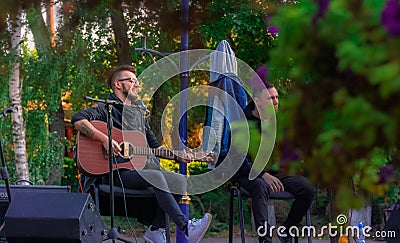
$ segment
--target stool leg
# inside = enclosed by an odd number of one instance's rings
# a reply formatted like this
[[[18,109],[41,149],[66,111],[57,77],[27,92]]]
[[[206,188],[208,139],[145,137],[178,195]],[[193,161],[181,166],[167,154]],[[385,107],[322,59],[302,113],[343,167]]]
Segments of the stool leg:
[[[310,209],[308,209],[306,215],[306,223],[309,228],[311,225],[311,218]],[[308,243],[312,243],[312,237],[310,234],[308,237]]]
[[[232,243],[233,241],[233,208],[234,204],[233,203],[234,198],[235,188],[231,188],[230,193],[229,210],[229,243]]]
[[[99,191],[97,187],[94,187],[95,199],[95,203],[97,207],[97,208],[100,212],[99,196]]]
[[[244,221],[243,210],[242,203],[242,199],[240,190],[238,190],[238,196],[237,194],[238,199],[238,203],[239,217],[240,224],[241,238],[241,242],[244,243],[245,243],[245,236]]]
[[[170,243],[170,227],[169,220],[169,216],[166,212],[165,214],[165,218],[166,234],[166,242],[169,243]]]

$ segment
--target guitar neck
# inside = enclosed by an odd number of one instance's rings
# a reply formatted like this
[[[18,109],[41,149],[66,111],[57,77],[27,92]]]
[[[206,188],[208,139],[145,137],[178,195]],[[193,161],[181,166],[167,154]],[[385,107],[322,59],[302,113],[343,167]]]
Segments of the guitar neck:
[[[172,150],[165,148],[157,148],[139,147],[135,147],[133,151],[133,154],[140,155],[152,155],[163,158],[168,159],[175,159],[176,156],[181,157],[185,157],[183,156],[182,156],[182,152],[177,150]],[[204,157],[204,153],[202,152],[193,152],[194,157],[195,161],[196,159]],[[203,162],[203,159],[198,160]]]
[[[134,147],[133,150],[133,154],[140,155],[154,155],[158,157],[169,159],[174,159],[174,151],[164,148],[157,148],[139,147]]]

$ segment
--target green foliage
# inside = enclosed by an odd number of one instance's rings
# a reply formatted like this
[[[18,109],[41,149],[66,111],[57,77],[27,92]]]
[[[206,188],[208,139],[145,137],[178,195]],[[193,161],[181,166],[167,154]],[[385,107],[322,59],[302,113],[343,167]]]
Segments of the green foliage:
[[[44,184],[49,175],[51,166],[58,166],[62,165],[62,161],[58,161],[56,155],[59,150],[64,148],[64,141],[60,141],[57,143],[51,143],[51,137],[55,135],[50,133],[49,134],[47,124],[48,123],[47,114],[39,109],[33,110],[24,111],[24,116],[27,129],[26,130],[27,153],[30,176],[30,180],[35,184]]]
[[[228,229],[228,225],[225,223],[229,222],[229,207],[227,207],[227,202],[229,202],[229,192],[224,185],[210,192],[199,195],[190,196],[191,198],[191,202],[190,207],[191,217],[201,218],[204,213],[207,212],[213,214],[213,220],[210,226],[209,231],[215,234],[224,232]],[[245,218],[245,222],[246,226],[251,226],[249,209],[247,201],[243,201],[243,209]],[[234,212],[238,212],[236,207]],[[235,225],[239,224],[236,220]],[[235,202],[235,207],[237,205]]]
[[[160,159],[160,163],[163,169],[174,172],[179,172],[179,163],[177,163],[173,160],[164,159]]]
[[[81,108],[82,102],[76,102],[77,99],[81,100],[84,95],[90,95],[89,90],[99,95],[104,86],[95,81],[95,76],[90,68],[84,63],[89,61],[82,58],[81,46],[79,46],[81,39],[77,39],[76,44],[71,50],[63,55],[57,55],[50,51],[42,52],[39,57],[35,51],[30,51],[24,48],[23,77],[25,80],[23,88],[23,107],[26,107],[24,114],[26,125],[26,133],[28,160],[30,171],[32,181],[37,184],[44,184],[49,176],[51,167],[62,168],[64,162],[58,158],[59,151],[64,151],[66,142],[57,136],[56,132],[49,132],[49,124],[53,119],[52,114],[58,109],[63,95],[70,94],[69,101]],[[84,80],[88,82],[82,82]]]
[[[374,0],[358,1],[333,0],[329,2],[329,7],[322,17],[317,17],[318,6],[315,1],[307,0],[293,5],[288,5],[279,9],[273,21],[279,27],[278,46],[272,51],[270,65],[273,71],[269,77],[279,83],[283,80],[290,80],[292,84],[288,91],[289,95],[279,112],[282,120],[280,129],[285,131],[285,137],[280,138],[280,142],[294,144],[304,155],[305,167],[309,172],[309,176],[316,185],[330,188],[337,192],[336,202],[341,209],[363,205],[363,196],[370,193],[383,194],[384,188],[379,183],[379,171],[387,162],[400,163],[396,160],[392,160],[387,156],[389,149],[398,146],[399,105],[395,101],[395,95],[400,89],[399,40],[388,35],[380,21],[380,17],[385,1]],[[352,177],[356,179],[356,195],[352,190],[349,184]]]
[[[209,1],[207,8],[207,16],[201,26],[200,30],[207,44],[205,45],[209,48],[214,49],[221,40],[228,40],[232,48],[235,52],[236,56],[254,68],[265,63],[269,60],[269,51],[275,44],[271,35],[267,31],[267,27],[265,22],[267,15],[267,3],[250,1],[245,0],[237,1],[230,0],[228,1]]]
[[[14,155],[12,148],[13,148],[13,141],[12,132],[11,115],[6,115],[8,116],[0,118],[0,141],[2,145],[4,156],[6,160],[6,164],[8,168],[9,175],[12,175],[15,170],[15,166],[9,166],[14,164],[11,162]],[[0,91],[0,107],[5,108],[10,105],[9,100],[10,100],[9,95],[8,83],[10,74],[9,72],[11,57],[12,56],[7,53],[10,52],[6,49],[0,48],[0,86],[3,87]],[[0,42],[6,48],[10,46],[10,41],[11,39],[9,33],[5,31],[1,35]]]
[[[187,164],[188,174],[191,175],[195,175],[204,173],[208,171],[208,168],[206,163],[196,162],[192,162]],[[160,163],[163,169],[169,171],[175,172],[178,173],[179,171],[179,163],[178,163],[173,160],[164,159],[160,159]]]
[[[107,60],[115,60],[115,54],[110,46],[114,42],[105,40],[111,39],[110,31],[106,28],[107,22],[107,11],[103,11],[107,2],[103,0],[104,4],[93,8],[96,23],[90,22],[90,13],[83,11],[82,5],[77,5],[77,11],[81,14],[80,18],[89,20],[85,22],[78,21],[79,28],[68,30],[72,35],[71,46],[64,46],[68,43],[66,39],[57,39],[57,46],[53,49],[49,49],[39,43],[35,43],[40,49],[29,50],[26,38],[21,44],[23,52],[21,58],[22,100],[26,131],[27,154],[31,179],[36,184],[45,184],[53,168],[63,168],[63,160],[58,156],[64,152],[66,141],[58,135],[57,131],[50,131],[51,124],[55,121],[54,115],[60,106],[62,99],[70,104],[75,111],[82,108],[84,103],[82,97],[86,95],[105,98],[108,90],[104,83],[98,81],[103,79],[105,70],[114,63]],[[9,35],[4,32],[1,40],[4,44],[1,49],[1,82],[4,87],[8,87],[8,80],[10,73],[10,63],[11,57],[9,47]],[[2,134],[11,134],[5,136],[5,152],[8,156],[11,181],[15,179],[15,163],[12,153],[11,126],[2,122],[0,126]],[[8,94],[8,89],[1,89],[1,107],[7,106]],[[40,22],[30,16],[29,20],[30,26],[36,25]],[[91,34],[97,32],[95,36]]]
[[[72,159],[67,157],[64,157],[64,162],[63,166],[64,170],[64,174],[61,183],[63,185],[67,185],[71,186],[71,190],[75,192],[77,192],[79,187],[78,183],[77,172],[76,162]]]
[[[10,116],[0,118],[0,142],[2,146],[5,161],[9,175],[9,181],[11,182],[15,181],[15,167],[13,147],[12,126]]]

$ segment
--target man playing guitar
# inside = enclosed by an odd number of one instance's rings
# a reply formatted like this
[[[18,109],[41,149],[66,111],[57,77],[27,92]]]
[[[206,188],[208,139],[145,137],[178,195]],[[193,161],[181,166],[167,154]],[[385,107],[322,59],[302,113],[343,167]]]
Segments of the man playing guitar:
[[[211,221],[212,215],[207,213],[200,220],[188,220],[184,214],[180,210],[178,203],[180,196],[172,195],[169,190],[164,190],[172,187],[177,188],[181,195],[186,191],[186,180],[184,176],[176,176],[176,173],[163,173],[159,170],[155,169],[142,169],[145,164],[141,164],[136,167],[133,163],[133,167],[127,167],[117,168],[119,175],[113,183],[118,186],[122,185],[126,188],[138,189],[153,188],[159,205],[185,234],[189,242],[199,242],[204,235]],[[108,78],[108,83],[113,91],[106,100],[117,101],[113,104],[112,115],[113,126],[117,129],[122,130],[126,127],[123,121],[123,114],[124,104],[131,104],[137,99],[140,83],[136,77],[136,69],[128,65],[123,65],[112,70]],[[108,112],[104,103],[98,103],[96,107],[92,107],[77,113],[72,117],[72,122],[74,126],[85,138],[93,142],[93,144],[101,144],[106,151],[109,147],[107,133],[95,121],[106,122]],[[157,213],[157,215],[145,233],[144,238],[149,242],[161,243],[166,241],[163,233],[165,225],[163,213]],[[117,157],[126,158],[129,164],[132,157],[131,152],[135,153],[134,140],[129,143],[123,143],[113,135],[112,143],[113,155]],[[143,126],[139,128],[145,138],[144,140],[153,152],[167,151],[156,138],[149,125],[146,119],[143,119]],[[190,162],[195,156],[189,152],[183,151],[182,156],[179,160],[183,162]],[[87,166],[81,164],[81,168],[87,168],[86,174],[98,175],[102,174],[101,170],[97,173],[91,173],[97,162],[95,162]],[[145,178],[151,178],[159,182],[162,188],[156,187]],[[107,174],[100,176],[102,183],[107,183],[108,178]],[[148,150],[144,149],[139,154],[146,157]],[[79,145],[78,148],[78,164],[82,163],[79,158],[84,156],[80,155]],[[86,158],[96,156],[93,154],[86,154]],[[204,160],[208,160],[207,156]]]

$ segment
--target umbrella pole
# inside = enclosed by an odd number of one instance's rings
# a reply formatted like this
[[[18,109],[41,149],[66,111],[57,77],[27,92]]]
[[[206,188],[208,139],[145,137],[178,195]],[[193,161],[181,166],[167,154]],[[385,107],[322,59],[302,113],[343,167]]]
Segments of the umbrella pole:
[[[179,132],[182,143],[180,145],[183,150],[187,145],[187,112],[186,114],[187,106],[187,92],[181,92],[188,88],[188,79],[189,75],[188,68],[188,53],[187,53],[189,41],[189,0],[181,0],[182,31],[181,32],[181,44],[180,49],[181,53],[180,60],[181,65],[180,74],[180,116],[183,119],[180,121]],[[190,199],[188,195],[184,195],[180,203],[180,207],[185,216],[189,219],[189,207]],[[176,236],[176,243],[188,243],[184,233],[179,229],[177,229]],[[181,162],[179,167],[180,169],[180,173],[187,176],[187,164]]]

